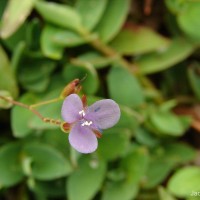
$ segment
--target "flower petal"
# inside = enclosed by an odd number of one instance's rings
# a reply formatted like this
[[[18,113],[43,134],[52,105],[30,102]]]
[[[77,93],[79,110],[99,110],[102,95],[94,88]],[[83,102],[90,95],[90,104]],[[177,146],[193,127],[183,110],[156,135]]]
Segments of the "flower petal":
[[[77,123],[72,128],[69,135],[69,141],[72,147],[78,151],[78,152],[83,153],[91,153],[95,151],[98,145],[97,139],[95,135],[92,131],[92,130],[85,126],[81,126],[81,124]]]
[[[62,111],[61,109],[62,118],[66,121],[64,122],[72,123],[80,119],[81,117],[79,113],[79,112],[84,109],[83,108],[82,102],[80,98],[77,94],[72,94],[68,96],[67,96],[64,101],[62,107]]]
[[[111,127],[115,125],[118,121],[120,117],[120,109],[117,103],[114,101],[110,99],[104,99],[106,100],[102,100],[98,101],[90,106],[88,108],[86,112],[85,118],[94,122],[95,126],[99,129],[106,129]]]

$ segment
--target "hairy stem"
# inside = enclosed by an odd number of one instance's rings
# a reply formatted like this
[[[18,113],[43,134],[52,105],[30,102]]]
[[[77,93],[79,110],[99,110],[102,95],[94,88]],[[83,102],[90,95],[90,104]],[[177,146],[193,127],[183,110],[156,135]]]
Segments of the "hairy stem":
[[[45,101],[35,104],[30,105],[29,108],[31,109],[44,105],[57,102],[63,99],[62,97],[57,97],[59,98],[55,98],[50,100]]]
[[[0,96],[0,99],[2,99],[14,105],[16,105],[24,108],[30,111],[43,121],[43,122],[52,124],[57,125],[59,125],[60,126],[62,122],[59,120],[57,120],[49,118],[43,117],[39,112],[29,105],[19,102],[3,96]],[[55,100],[54,98],[53,100]]]

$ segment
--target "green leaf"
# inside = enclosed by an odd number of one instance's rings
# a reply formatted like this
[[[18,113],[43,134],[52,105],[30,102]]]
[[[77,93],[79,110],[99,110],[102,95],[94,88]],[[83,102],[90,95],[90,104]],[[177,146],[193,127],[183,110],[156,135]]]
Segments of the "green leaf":
[[[0,3],[0,20],[1,20],[3,13],[6,7],[7,1],[8,0],[1,0]]]
[[[185,200],[200,200],[200,194],[199,196],[198,192],[196,192],[192,191],[191,196]]]
[[[129,140],[130,138],[130,134],[129,130],[125,129],[118,129],[114,128],[103,132],[103,136],[99,141],[99,145],[97,151],[97,152],[102,159],[109,160],[113,160],[125,154],[130,144]],[[117,147],[116,145],[117,143]]]
[[[189,2],[191,3],[187,3],[184,10],[178,14],[177,19],[179,25],[182,30],[190,37],[200,42],[200,34],[197,30],[196,32],[196,27],[199,27],[200,25],[200,21],[198,20],[200,16],[200,11],[199,13],[200,6],[200,2]]]
[[[12,108],[11,113],[11,126],[13,134],[16,137],[24,137],[30,134],[31,132],[32,131],[29,123],[30,123],[30,120],[33,115],[33,114],[31,111],[21,107],[17,106],[16,106]],[[29,105],[30,105],[36,102],[37,98],[33,94],[29,93],[24,94],[19,100],[19,102],[25,103]]]
[[[84,54],[83,54],[78,57],[78,61],[79,60],[82,62],[87,62],[91,64],[97,69],[105,68],[106,67],[110,64],[114,62],[116,58],[110,57],[106,57],[97,52],[88,52]]]
[[[117,0],[109,0],[105,11],[102,18],[99,23],[95,29],[96,33],[97,31],[99,35],[101,40],[105,42],[108,42],[114,38],[122,26],[125,21],[129,10],[130,4],[130,0],[123,0],[125,1]]]
[[[113,67],[110,71],[108,77],[108,87],[111,98],[123,105],[125,105],[135,107],[140,105],[144,103],[144,95],[141,87],[137,79],[126,70],[122,68],[118,67]]]
[[[174,66],[176,64],[184,60],[189,56],[192,54],[195,49],[195,46],[191,43],[182,39],[178,38],[180,39],[174,39],[169,46],[169,47],[159,52],[147,54],[147,55],[142,56],[136,60],[135,64],[137,65],[140,70],[141,73],[145,74],[149,74],[161,71]]]
[[[46,31],[50,35],[45,34],[47,35],[43,37],[47,37],[52,41],[49,41],[50,42],[56,46],[57,44],[58,48],[60,47],[71,47],[81,45],[87,42],[86,40],[81,37],[76,33],[72,31],[55,27],[49,25],[46,27]],[[44,40],[48,40],[46,39],[48,38],[44,38]]]
[[[190,84],[191,88],[193,91],[196,97],[200,100],[200,90],[199,86],[200,82],[200,77],[198,73],[198,71],[200,68],[200,67],[199,63],[194,63],[192,64],[191,64],[187,71],[188,75],[188,77]]]
[[[8,90],[15,99],[18,95],[18,89],[15,77],[13,72],[10,66],[10,63],[6,54],[3,48],[0,45],[0,61],[1,59],[0,68],[0,90]]]
[[[125,174],[125,179],[120,181],[116,181],[112,182],[108,181],[105,186],[103,193],[103,195],[102,200],[121,200],[121,199],[125,200],[129,200],[134,199],[137,195],[139,187],[139,183],[144,175],[148,165],[148,162],[149,158],[146,149],[142,148],[136,148],[122,159],[121,161],[119,170],[124,172]]]
[[[36,195],[38,200],[41,199],[45,200],[49,199],[64,198],[65,196],[65,178],[61,178],[63,179],[58,179],[50,181],[41,181],[35,180],[34,185],[32,189]]]
[[[69,6],[62,4],[55,3],[51,2],[42,1],[38,1],[35,5],[36,5],[35,7],[36,9],[43,18],[48,22],[53,24],[64,28],[68,28],[79,32],[82,28],[80,15],[76,12],[76,10]]]
[[[44,130],[41,135],[41,142],[45,143],[52,146],[53,147],[57,149],[61,152],[63,153],[63,154],[66,158],[70,157],[70,145],[68,141],[68,135],[64,133],[59,129],[53,129],[52,127],[52,130],[48,129],[49,130]]]
[[[168,9],[174,14],[178,14],[182,12],[183,12],[187,5],[187,0],[179,1],[181,0],[165,0],[165,3]]]
[[[159,187],[158,189],[160,200],[175,200],[175,198],[166,190],[162,187]]]
[[[112,40],[110,44],[112,48],[113,48],[118,52],[125,55],[140,54],[148,53],[154,51],[159,51],[166,48],[168,46],[169,42],[167,39],[155,32],[149,28],[145,27],[136,27],[132,26],[134,27],[124,29],[120,31],[118,35]]]
[[[42,32],[41,37],[40,44],[41,42],[41,47],[42,51],[45,56],[50,58],[53,59],[57,60],[61,59],[64,51],[64,47],[58,44],[54,41],[54,38],[57,33],[59,30],[59,29],[53,26],[48,25],[46,26],[45,26]]]
[[[119,181],[121,182],[109,182],[106,184],[104,189],[103,192],[102,200],[130,200],[134,199],[137,195],[139,188],[137,184],[135,183],[131,183],[123,181]]]
[[[166,145],[165,148],[166,153],[165,154],[165,159],[168,160],[170,161],[168,162],[172,162],[176,165],[184,164],[193,160],[194,160],[197,155],[196,154],[196,150],[191,147],[183,143],[178,142],[176,143],[171,143]]]
[[[48,86],[50,79],[49,77],[52,72],[55,68],[55,62],[52,61],[45,58],[38,58],[24,57],[20,64],[18,71],[18,74],[19,80],[24,88],[31,91],[38,92],[43,92]]]
[[[78,0],[76,3],[76,8],[77,10],[80,14],[82,21],[84,27],[88,30],[92,30],[99,21],[102,16],[107,4],[107,1],[109,0],[103,0],[99,1],[93,0],[87,0],[87,2],[84,0]]]
[[[6,109],[11,108],[13,104],[12,103],[7,101],[0,98],[0,108],[2,108]],[[8,91],[2,90],[0,90],[0,96],[5,97],[9,99],[13,100],[12,96],[11,95]]]
[[[146,148],[140,147],[135,149],[126,156],[121,162],[121,166],[124,170],[126,172],[127,176],[126,175],[127,182],[130,182],[139,183],[145,175],[149,162],[149,156]]]
[[[3,44],[10,50],[14,52],[16,48],[16,47],[19,43],[23,41],[24,42],[26,42],[27,25],[27,24],[28,23],[24,23],[16,32],[12,34],[13,35],[3,40]]]
[[[134,130],[138,127],[139,123],[143,120],[139,118],[141,117],[140,116],[139,113],[137,113],[130,108],[131,107],[126,106],[122,106],[120,105],[121,114],[119,122],[115,125],[115,127],[127,129],[131,130],[131,132],[136,131]]]
[[[82,84],[84,93],[88,94],[92,94],[96,93],[97,90],[99,86],[99,82],[98,75],[94,67],[89,63],[77,63],[77,65],[71,65],[67,64],[64,69],[63,74],[64,79],[65,77],[66,82],[69,82],[77,78],[81,79],[81,78],[85,77],[86,74],[87,76],[87,77]]]
[[[170,162],[167,160],[165,160],[162,156],[160,157],[155,157],[151,158],[147,171],[145,175],[145,178],[143,183],[143,187],[149,189],[154,188],[159,184],[163,182],[161,181],[164,181],[174,167],[174,165]]]
[[[164,112],[160,111],[158,112],[154,112],[150,114],[150,123],[152,123],[152,124],[159,134],[163,135],[180,136],[184,134],[186,130],[178,116],[177,116],[171,112],[168,111]]]
[[[138,142],[143,145],[145,145],[149,147],[153,147],[159,144],[160,140],[157,137],[147,130],[140,127],[137,130],[136,128],[135,135],[137,142]]]
[[[38,143],[30,143],[25,145],[23,149],[24,151],[24,159],[28,157],[31,161],[31,176],[32,176],[37,179],[42,180],[50,180],[62,177],[68,175],[72,170],[71,165],[70,165],[68,160],[66,160],[64,156],[56,149],[50,146]]]
[[[16,142],[15,143],[11,143],[7,144],[0,148],[0,161],[1,159],[0,166],[0,188],[4,186],[7,187],[13,186],[14,185],[20,182],[23,178],[24,177],[21,165],[21,153],[20,155],[21,149],[21,144]]]
[[[0,34],[2,38],[7,38],[13,34],[24,22],[30,13],[31,13],[34,3],[37,0],[22,0],[24,1],[18,0],[9,0],[9,1],[5,10],[4,13],[2,20],[2,24]]]
[[[20,41],[15,48],[13,52],[13,54],[11,60],[11,65],[14,72],[16,73],[20,65],[20,63],[23,58],[24,54],[26,50],[26,43],[24,41]]]
[[[146,178],[144,181],[144,188],[151,189],[149,188],[154,188],[159,184],[163,182],[173,169],[180,165],[185,164],[195,159],[196,154],[195,150],[188,146],[184,144],[180,143],[169,143],[167,140],[166,144],[163,144],[161,148],[161,146],[156,148],[154,148],[152,155],[151,153],[151,158],[149,166],[146,174]]]
[[[178,170],[170,179],[167,186],[168,190],[173,194],[178,197],[183,198],[188,197],[191,195],[192,191],[200,191],[200,167],[194,166],[189,166],[191,167],[186,167]]]
[[[96,193],[97,193],[101,186],[105,176],[106,169],[106,165],[103,161],[99,160],[93,160],[88,157],[83,156],[81,160],[80,159],[79,167],[74,173],[70,175],[67,181],[67,194],[69,199],[72,200],[85,200],[92,199]],[[78,193],[77,190],[77,185],[78,187]]]

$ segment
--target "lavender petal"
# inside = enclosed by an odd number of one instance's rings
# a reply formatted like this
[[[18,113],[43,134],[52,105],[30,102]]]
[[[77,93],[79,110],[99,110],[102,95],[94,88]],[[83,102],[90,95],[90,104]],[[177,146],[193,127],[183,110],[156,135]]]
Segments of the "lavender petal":
[[[109,128],[113,126],[119,121],[120,115],[120,109],[117,103],[114,101],[110,99],[106,99],[104,100],[100,100],[88,107],[85,118],[94,122],[95,126],[99,129],[105,129]]]
[[[81,153],[85,153],[85,154],[94,152],[97,148],[98,144],[97,139],[95,135],[92,131],[92,130],[85,126],[81,126],[81,124],[77,123],[72,128],[69,135],[69,141],[72,147],[77,150],[77,151]]]
[[[81,117],[79,113],[79,112],[84,109],[83,108],[82,102],[80,98],[77,94],[72,94],[68,96],[67,96],[64,101],[62,107],[61,111],[62,117],[65,121],[65,122],[72,123],[80,119],[80,117]]]

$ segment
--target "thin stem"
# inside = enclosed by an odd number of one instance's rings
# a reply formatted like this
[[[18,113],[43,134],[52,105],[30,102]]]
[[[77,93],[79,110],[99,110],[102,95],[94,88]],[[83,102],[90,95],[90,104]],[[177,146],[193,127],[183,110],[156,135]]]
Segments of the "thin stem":
[[[59,98],[55,98],[50,100],[45,101],[35,104],[30,105],[29,107],[30,109],[38,107],[44,105],[57,102],[63,99],[61,97],[57,97]]]
[[[24,108],[30,111],[43,121],[43,122],[52,124],[57,125],[59,125],[60,126],[62,122],[59,120],[57,120],[49,118],[44,117],[36,110],[29,105],[19,102],[3,96],[0,96],[0,99],[2,99],[14,105],[16,105]]]
[[[129,62],[125,59],[118,53],[115,50],[108,46],[100,40],[98,38],[94,38],[96,39],[90,41],[90,44],[96,49],[108,57],[115,57],[116,59],[121,65],[123,67],[139,78],[143,84],[145,86],[150,89],[155,91],[158,95],[157,94],[156,102],[160,103],[163,102],[163,98],[159,91],[152,82],[152,81],[145,76],[141,74],[140,74],[139,70],[135,64]],[[80,35],[84,38],[88,38],[90,34],[90,33],[85,30],[80,31]]]
[[[118,62],[122,64],[122,66],[133,73],[137,73],[138,71],[137,67],[134,65],[128,62],[118,53],[113,49],[105,44],[97,38],[95,38],[95,39],[88,42],[96,49],[108,57],[115,57],[118,61]],[[81,36],[86,39],[91,34],[85,30],[84,29],[81,33],[80,31]]]

